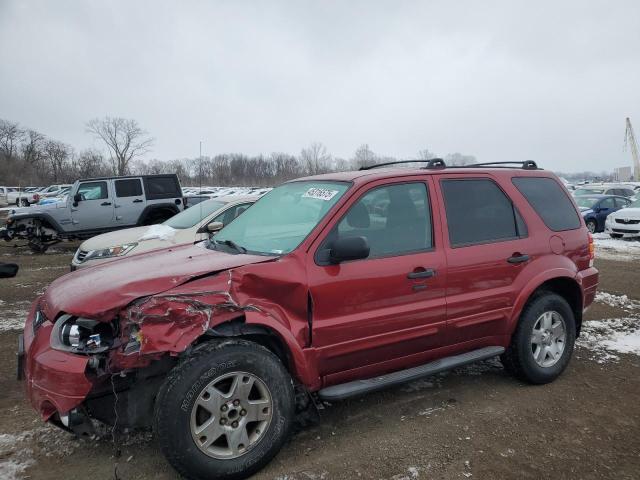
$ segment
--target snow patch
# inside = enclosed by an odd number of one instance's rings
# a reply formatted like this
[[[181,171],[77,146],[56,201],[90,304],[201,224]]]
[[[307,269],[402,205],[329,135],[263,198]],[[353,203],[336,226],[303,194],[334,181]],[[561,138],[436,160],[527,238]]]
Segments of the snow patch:
[[[30,302],[19,302],[19,303],[7,306],[3,305],[6,302],[2,302],[2,312],[0,312],[0,332],[3,332],[15,330],[23,330],[30,306]]]
[[[158,224],[156,225],[151,225],[148,229],[145,234],[141,236],[138,240],[141,241],[156,239],[164,241],[172,241],[176,231],[175,229],[167,225]]]
[[[591,357],[599,363],[605,363],[609,361],[615,361],[619,359],[617,353],[631,354],[640,355],[640,319],[631,317],[623,318],[589,321],[584,323],[582,327],[581,334],[577,341],[578,345],[589,350],[595,355]]]
[[[596,251],[596,258],[601,257],[601,258],[617,260],[630,260],[640,258],[640,241],[633,239],[614,239],[605,233],[597,233],[593,235]]]
[[[632,310],[640,308],[640,302],[631,299],[626,295],[616,295],[605,292],[597,292],[595,298],[596,302],[605,304],[610,306],[615,307],[621,308],[627,310]]]

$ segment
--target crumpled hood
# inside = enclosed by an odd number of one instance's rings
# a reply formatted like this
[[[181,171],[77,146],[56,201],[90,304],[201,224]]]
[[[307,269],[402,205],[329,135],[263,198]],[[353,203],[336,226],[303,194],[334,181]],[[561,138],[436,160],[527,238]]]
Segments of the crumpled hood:
[[[123,308],[135,299],[164,292],[182,284],[195,277],[239,267],[245,265],[271,261],[275,257],[236,254],[236,255],[207,249],[200,245],[185,245],[132,256],[119,260],[77,271],[63,276],[54,281],[47,289],[42,299],[42,304],[46,317],[52,320],[62,312],[104,321],[109,321]]]

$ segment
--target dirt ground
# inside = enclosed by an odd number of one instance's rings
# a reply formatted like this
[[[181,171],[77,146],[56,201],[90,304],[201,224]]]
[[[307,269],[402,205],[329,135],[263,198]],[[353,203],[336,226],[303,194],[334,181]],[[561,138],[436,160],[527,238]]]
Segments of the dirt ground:
[[[508,376],[496,360],[418,381],[401,388],[327,406],[321,413],[320,422],[297,433],[275,460],[254,478],[287,480],[372,478],[397,480],[420,478],[459,479],[469,478],[640,479],[640,356],[620,353],[606,361],[592,350],[579,346],[566,373],[552,385],[528,386]],[[120,435],[114,445],[109,438],[78,441],[66,433],[43,425],[25,401],[21,384],[15,380],[16,329],[0,332],[0,478],[61,479],[177,479],[148,434]],[[19,262],[21,270],[15,279],[0,280],[0,319],[19,323],[31,300],[55,278],[65,273],[76,245],[59,245],[45,255],[31,255],[25,248],[0,247],[0,261]],[[601,291],[640,300],[640,272],[637,261],[596,260],[601,273]],[[587,320],[626,318],[634,322],[640,317],[625,305],[611,306],[601,300],[587,313]]]

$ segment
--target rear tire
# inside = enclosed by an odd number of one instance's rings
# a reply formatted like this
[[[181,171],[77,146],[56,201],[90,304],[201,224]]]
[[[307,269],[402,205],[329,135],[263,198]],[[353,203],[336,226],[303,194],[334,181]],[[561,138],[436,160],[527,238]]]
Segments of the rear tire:
[[[155,407],[154,429],[162,451],[171,465],[184,477],[194,480],[224,479],[233,480],[246,478],[264,467],[278,452],[290,433],[295,409],[293,384],[290,376],[278,358],[263,346],[241,340],[205,343],[172,370],[160,390]]]
[[[552,292],[540,292],[526,305],[520,317],[519,322],[508,349],[501,357],[501,361],[507,370],[521,380],[534,384],[544,384],[555,380],[565,369],[569,363],[574,347],[576,331],[574,312],[564,298]]]

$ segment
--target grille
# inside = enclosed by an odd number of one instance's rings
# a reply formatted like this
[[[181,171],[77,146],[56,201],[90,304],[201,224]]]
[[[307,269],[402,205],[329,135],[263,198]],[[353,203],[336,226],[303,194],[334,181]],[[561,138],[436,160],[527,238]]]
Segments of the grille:
[[[76,253],[76,258],[78,262],[83,262],[88,254],[90,252],[82,250],[78,250],[77,255]]]
[[[615,219],[616,223],[623,224],[632,225],[639,224],[640,222],[640,220],[630,219],[625,219],[617,218]]]
[[[616,233],[622,233],[631,234],[635,234],[640,232],[640,230],[621,229],[613,228],[612,227],[612,231]]]

